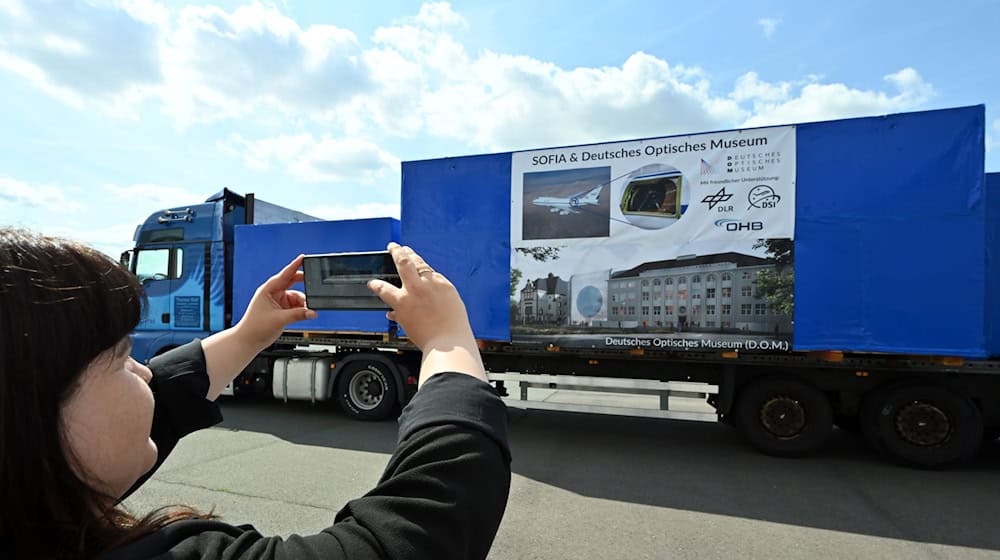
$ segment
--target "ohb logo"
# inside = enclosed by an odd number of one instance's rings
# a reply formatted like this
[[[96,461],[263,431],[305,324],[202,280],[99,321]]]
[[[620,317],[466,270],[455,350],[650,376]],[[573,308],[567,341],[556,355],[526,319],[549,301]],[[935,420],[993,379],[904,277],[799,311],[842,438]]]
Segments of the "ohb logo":
[[[716,227],[721,227],[730,232],[751,231],[763,231],[763,222],[757,221],[741,221],[729,219],[720,219],[715,221]]]

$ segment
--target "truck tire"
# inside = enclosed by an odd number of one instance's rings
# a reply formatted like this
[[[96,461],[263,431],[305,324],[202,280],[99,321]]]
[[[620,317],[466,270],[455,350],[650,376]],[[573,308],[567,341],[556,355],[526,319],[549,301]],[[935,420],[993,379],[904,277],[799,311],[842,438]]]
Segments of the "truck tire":
[[[375,421],[389,418],[394,412],[397,401],[397,389],[394,377],[388,366],[382,361],[361,359],[348,363],[337,379],[337,396],[342,408],[348,415],[358,420]]]
[[[946,388],[930,384],[902,384],[889,387],[874,394],[866,408],[862,424],[867,438],[876,449],[907,465],[928,468],[941,468],[969,459],[978,451],[983,439],[983,420],[980,411],[969,398],[956,394]]]
[[[833,412],[829,399],[819,390],[798,380],[778,378],[762,378],[753,382],[741,391],[737,398],[735,421],[749,442],[760,451],[769,455],[784,457],[803,456],[821,447],[830,435],[833,427]]]

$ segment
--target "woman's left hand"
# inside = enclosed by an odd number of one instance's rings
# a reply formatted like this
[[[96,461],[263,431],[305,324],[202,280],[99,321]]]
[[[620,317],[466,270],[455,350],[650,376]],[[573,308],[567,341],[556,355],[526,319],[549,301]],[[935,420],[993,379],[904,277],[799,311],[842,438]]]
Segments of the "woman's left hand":
[[[290,289],[293,284],[303,281],[304,274],[300,269],[304,257],[300,255],[278,273],[271,277],[258,288],[253,296],[243,317],[235,327],[246,340],[262,350],[273,343],[280,335],[288,324],[304,320],[313,319],[317,316],[316,312],[306,307],[306,297],[302,292]]]

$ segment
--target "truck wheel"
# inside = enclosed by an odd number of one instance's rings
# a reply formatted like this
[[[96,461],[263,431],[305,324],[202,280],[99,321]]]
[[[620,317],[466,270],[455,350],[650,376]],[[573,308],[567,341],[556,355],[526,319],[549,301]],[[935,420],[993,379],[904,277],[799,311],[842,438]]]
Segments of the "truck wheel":
[[[907,384],[889,387],[874,398],[863,424],[868,438],[877,449],[906,464],[923,467],[942,467],[970,458],[975,454],[981,444],[983,436],[983,419],[979,410],[970,399],[956,394],[943,387],[923,384],[913,385]]]
[[[358,360],[348,364],[338,377],[338,399],[344,411],[354,419],[371,421],[387,419],[393,413],[397,400],[397,390],[394,378],[388,366],[377,360]]]
[[[738,397],[735,418],[738,426],[751,444],[765,454],[784,457],[802,456],[820,448],[832,432],[833,412],[828,398],[816,388],[793,379],[761,378],[745,388]]]

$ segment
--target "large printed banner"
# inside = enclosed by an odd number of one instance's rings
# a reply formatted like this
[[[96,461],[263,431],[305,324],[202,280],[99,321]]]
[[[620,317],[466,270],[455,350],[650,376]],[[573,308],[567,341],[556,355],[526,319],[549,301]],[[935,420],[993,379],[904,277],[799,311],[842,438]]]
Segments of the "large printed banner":
[[[795,127],[786,126],[630,141],[514,153],[512,158],[511,217],[512,338],[519,342],[590,347],[645,347],[665,349],[707,349],[788,350],[791,337],[792,251],[795,217]]]

